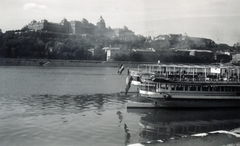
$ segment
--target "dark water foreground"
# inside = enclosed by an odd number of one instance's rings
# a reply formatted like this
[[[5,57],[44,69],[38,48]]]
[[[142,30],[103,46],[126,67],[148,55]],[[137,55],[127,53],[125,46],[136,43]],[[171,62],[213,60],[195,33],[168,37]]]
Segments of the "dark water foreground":
[[[88,146],[92,145],[103,146],[109,145],[113,146],[130,145],[156,145],[173,146],[178,145],[182,146],[203,145],[219,146],[228,145],[240,145],[240,108],[206,109],[190,109],[186,110],[170,109],[133,109],[127,108],[127,101],[137,99],[136,95],[123,96],[117,93],[125,87],[126,72],[121,75],[116,74],[116,68],[52,68],[30,67],[1,67],[0,73],[0,145],[7,146],[76,146]]]
[[[31,146],[38,146],[42,145],[55,146],[100,145],[98,146],[111,145],[192,145],[215,145],[240,144],[240,113],[238,108],[222,109],[193,109],[189,110],[165,109],[132,109],[126,108],[126,101],[134,97],[123,97],[116,94],[92,94],[90,95],[35,95],[22,97],[10,96],[0,98],[0,107],[1,111],[0,116],[0,145],[16,146],[20,145]]]
[[[62,145],[66,146],[73,145],[114,145],[112,144],[124,145],[125,141],[124,135],[125,135],[121,115],[123,109],[125,108],[122,100],[115,100],[116,96],[113,94],[95,94],[93,95],[67,95],[61,96],[57,95],[35,95],[23,97],[15,97],[11,96],[5,97],[1,97],[0,104],[1,113],[0,114],[0,145],[17,145],[23,145],[27,146],[42,145],[57,146]]]

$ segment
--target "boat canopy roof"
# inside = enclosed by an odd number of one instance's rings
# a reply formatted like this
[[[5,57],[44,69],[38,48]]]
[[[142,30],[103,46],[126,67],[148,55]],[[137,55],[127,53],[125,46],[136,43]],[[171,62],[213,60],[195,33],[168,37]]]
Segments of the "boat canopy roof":
[[[172,68],[176,67],[181,68],[233,68],[240,69],[240,66],[238,66],[231,64],[166,64],[160,63],[162,64],[141,64],[138,66],[139,68],[150,67],[167,67],[171,68],[172,66]]]
[[[230,64],[166,64],[160,63],[158,64],[140,64],[138,67],[138,71],[143,72],[149,73],[164,72],[164,73],[169,72],[171,73],[184,72],[188,74],[201,73],[206,72],[204,73],[217,74],[221,74],[228,73],[237,74],[238,78],[240,75],[240,66],[238,66]]]

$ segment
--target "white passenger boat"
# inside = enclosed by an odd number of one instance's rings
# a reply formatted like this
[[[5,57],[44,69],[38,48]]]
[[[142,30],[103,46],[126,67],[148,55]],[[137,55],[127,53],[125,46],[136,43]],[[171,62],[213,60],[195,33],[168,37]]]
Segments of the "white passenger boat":
[[[130,76],[132,80],[128,80],[130,85],[130,82],[134,82],[134,85],[137,85],[139,93],[142,97],[145,97],[153,101],[156,107],[178,107],[176,108],[185,107],[235,107],[240,106],[240,67],[228,64],[229,65],[217,64],[206,65],[182,64],[146,64],[141,66],[135,71],[130,70]]]

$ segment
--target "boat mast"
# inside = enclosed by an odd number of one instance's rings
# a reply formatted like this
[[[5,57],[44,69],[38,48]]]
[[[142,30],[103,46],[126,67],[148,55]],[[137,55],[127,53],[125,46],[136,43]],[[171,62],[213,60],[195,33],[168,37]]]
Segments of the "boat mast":
[[[239,82],[239,68],[237,68],[237,76]]]
[[[206,80],[206,76],[207,78],[206,71],[206,67],[204,67],[205,71],[205,82]]]
[[[194,67],[193,69],[193,82],[194,80]]]

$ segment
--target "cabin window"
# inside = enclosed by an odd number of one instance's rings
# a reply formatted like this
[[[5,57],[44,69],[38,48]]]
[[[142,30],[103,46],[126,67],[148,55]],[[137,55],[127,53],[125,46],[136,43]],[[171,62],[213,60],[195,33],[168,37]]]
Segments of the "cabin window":
[[[156,89],[160,89],[160,84],[156,84]]]
[[[236,87],[232,87],[232,91],[236,91]]]
[[[225,89],[225,91],[228,91],[226,92],[231,91],[231,87],[227,86]]]
[[[196,91],[196,86],[190,86],[190,91]]]
[[[216,86],[210,86],[210,91],[216,91]]]
[[[171,90],[175,90],[175,85],[171,85],[172,89],[171,87]]]
[[[160,84],[160,88],[163,89],[168,89],[168,85],[166,84]]]
[[[156,91],[156,85],[154,84],[144,84],[146,85],[142,86],[142,89],[145,90],[152,91]]]
[[[160,84],[156,83],[158,84],[155,84],[156,88],[156,92],[159,92],[160,90]]]
[[[199,86],[197,86],[197,91],[201,91],[201,87]]]
[[[216,91],[216,86],[210,86],[209,89],[209,91]]]
[[[181,91],[183,91],[183,86],[181,85],[177,85],[176,88],[176,90]]]
[[[202,91],[208,91],[208,86],[203,86],[202,89]]]
[[[188,85],[185,85],[184,89],[186,90],[184,91],[188,91]]]
[[[166,85],[164,84],[160,84],[160,88],[162,89],[166,89]]]
[[[240,87],[236,87],[236,91],[240,91]]]
[[[222,88],[221,86],[221,91],[225,91],[223,86]]]
[[[213,87],[211,86],[209,86],[209,91],[213,91]]]
[[[142,86],[143,91],[144,90],[148,90],[148,88],[147,84],[146,84]]]
[[[151,85],[150,87],[149,85],[149,91],[156,91],[156,86],[155,85]]]
[[[216,88],[216,91],[221,91],[221,89],[218,85]]]

